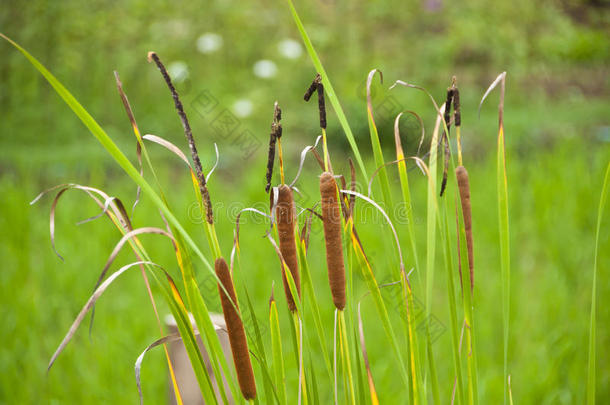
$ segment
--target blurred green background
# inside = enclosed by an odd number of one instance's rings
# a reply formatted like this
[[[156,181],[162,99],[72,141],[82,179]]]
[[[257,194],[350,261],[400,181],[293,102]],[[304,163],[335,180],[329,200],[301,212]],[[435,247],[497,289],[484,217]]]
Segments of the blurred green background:
[[[386,160],[393,157],[392,120],[399,110],[412,109],[423,117],[429,137],[435,114],[427,97],[414,89],[386,90],[397,78],[427,87],[440,104],[454,74],[462,95],[464,152],[471,179],[477,266],[477,310],[481,403],[500,403],[502,396],[502,341],[495,174],[495,144],[497,129],[497,95],[493,94],[477,119],[478,101],[489,84],[501,71],[508,71],[505,114],[510,202],[512,257],[512,297],[510,367],[515,403],[567,404],[584,402],[595,221],[604,170],[610,156],[609,110],[610,6],[606,1],[563,0],[492,2],[477,0],[454,2],[440,0],[362,1],[321,0],[296,4],[338,94],[371,173],[374,169],[366,119],[364,81],[371,68],[383,70],[385,85],[374,85],[374,103]],[[217,143],[222,157],[209,187],[217,208],[219,236],[223,252],[230,252],[234,216],[241,207],[266,205],[264,170],[273,102],[278,99],[283,109],[285,163],[289,179],[296,173],[300,150],[317,136],[317,107],[303,102],[301,95],[315,74],[284,1],[88,1],[0,1],[0,31],[19,42],[54,73],[135,162],[135,141],[114,84],[113,69],[119,72],[142,132],[163,136],[187,150],[171,98],[157,70],[145,61],[148,50],[157,51],[177,83],[207,170],[214,164],[213,142]],[[49,196],[34,206],[27,205],[42,189],[69,181],[97,187],[132,204],[136,188],[43,79],[19,53],[0,41],[0,254],[3,264],[0,274],[0,403],[135,403],[138,399],[132,366],[139,353],[160,334],[138,272],[125,275],[100,299],[91,341],[81,329],[47,377],[46,363],[85,301],[119,235],[105,219],[75,227],[77,221],[96,214],[96,207],[81,192],[67,192],[57,210],[57,249],[67,259],[62,263],[51,250],[48,232]],[[272,248],[261,239],[263,224],[243,225],[241,278],[255,300],[264,326],[272,279],[279,285],[280,273]],[[610,400],[609,309],[610,284],[604,270],[610,269],[609,220],[606,216],[601,237],[598,291],[598,401]],[[184,166],[165,151],[149,146],[175,211],[207,252],[207,244],[193,209],[194,198]],[[373,312],[365,310],[369,354],[382,404],[392,400],[403,391]],[[166,367],[161,349],[148,355],[143,368],[143,390],[148,403],[162,403],[167,396]],[[385,224],[364,224],[361,238],[378,266],[380,280],[387,279],[391,242],[375,237]],[[332,314],[318,233],[312,238],[311,263],[319,283],[324,322],[331,327]],[[444,398],[452,391],[449,330],[434,344]],[[351,153],[333,112],[329,112],[329,137],[337,171],[347,172],[346,156]],[[177,275],[170,244],[151,235],[143,238],[156,260]],[[443,271],[438,270],[433,311],[442,323],[449,324]],[[144,198],[134,213],[135,226],[163,225],[153,206]],[[310,206],[316,201],[316,165],[308,159],[301,203]],[[416,153],[419,130],[415,122],[405,118],[402,133],[408,155]],[[424,181],[414,181],[416,218],[425,219]],[[330,400],[333,385],[321,383],[323,404]],[[212,287],[206,300],[218,311],[217,296]],[[218,116],[230,119],[230,131],[219,126]],[[127,251],[120,255],[116,265],[133,260]],[[394,169],[390,179],[399,189]],[[205,286],[204,268],[199,273]]]

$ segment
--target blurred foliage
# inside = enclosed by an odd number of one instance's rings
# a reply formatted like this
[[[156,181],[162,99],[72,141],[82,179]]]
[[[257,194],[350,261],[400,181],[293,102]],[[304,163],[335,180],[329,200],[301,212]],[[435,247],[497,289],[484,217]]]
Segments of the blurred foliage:
[[[126,126],[111,72],[118,69],[144,131],[178,139],[181,129],[170,107],[172,103],[155,68],[146,63],[146,52],[155,49],[166,63],[185,62],[189,75],[180,88],[198,137],[208,137],[212,131],[193,111],[190,102],[207,89],[229,110],[238,98],[253,102],[253,114],[242,119],[243,125],[265,143],[274,99],[283,105],[288,133],[309,134],[316,131],[315,107],[303,104],[301,94],[315,73],[305,53],[295,59],[283,58],[277,45],[286,38],[299,39],[283,1],[254,2],[216,1],[204,5],[195,2],[127,1],[121,2],[68,0],[60,2],[44,1],[14,2],[6,0],[0,19],[1,31],[21,43],[57,74],[112,135],[125,135]],[[357,137],[367,138],[364,108],[364,80],[368,71],[376,66],[385,73],[386,86],[399,79],[423,85],[440,99],[453,74],[464,92],[463,104],[475,106],[484,87],[501,71],[508,70],[508,103],[513,110],[538,102],[541,114],[549,114],[557,103],[572,107],[586,99],[608,96],[608,65],[610,61],[609,8],[593,3],[519,0],[508,3],[492,3],[480,0],[449,2],[441,0],[352,2],[333,0],[296,4],[338,90]],[[3,115],[0,125],[2,147],[53,146],[64,149],[67,144],[94,142],[83,138],[82,128],[40,78],[32,74],[24,59],[2,42],[0,109]],[[222,47],[216,52],[204,55],[196,50],[197,39],[208,31],[222,36]],[[427,100],[414,92],[393,90],[403,106],[418,110],[429,107]],[[253,73],[253,64],[262,58],[275,62],[279,71],[274,79],[258,79]],[[593,119],[576,124],[589,127],[598,124],[605,114],[598,110]],[[331,131],[337,132],[339,127],[331,122]]]

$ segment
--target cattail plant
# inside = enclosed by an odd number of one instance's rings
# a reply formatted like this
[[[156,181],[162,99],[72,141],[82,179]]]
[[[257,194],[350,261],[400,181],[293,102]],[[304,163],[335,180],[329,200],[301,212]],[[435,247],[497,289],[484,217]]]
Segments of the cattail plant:
[[[322,217],[324,233],[329,283],[334,304],[337,309],[341,311],[345,308],[345,271],[342,244],[341,213],[338,198],[338,191],[336,182],[332,174],[327,170],[332,170],[328,153],[326,134],[326,116],[324,96],[324,87],[321,81],[321,77],[318,73],[304,95],[304,101],[309,101],[314,91],[318,92],[318,101],[320,125],[323,134],[324,166],[325,171],[320,177],[320,186]]]
[[[322,134],[324,158],[324,171],[320,178],[320,185],[322,216],[329,281],[333,302],[336,308],[335,321],[335,331],[339,329],[339,338],[341,350],[341,356],[344,367],[346,382],[349,387],[349,398],[352,404],[355,404],[355,393],[351,369],[348,338],[344,313],[346,304],[345,289],[345,271],[342,247],[341,211],[338,199],[339,191],[333,175],[333,171],[328,151],[326,129],[327,125],[324,92],[321,75],[317,74],[304,96],[305,101],[309,100],[314,90],[318,93],[319,121]],[[337,393],[336,374],[337,370],[335,366],[335,402],[337,402]]]
[[[279,249],[282,257],[288,269],[282,265],[282,279],[288,306],[291,312],[295,313],[297,306],[293,297],[285,271],[290,271],[292,277],[296,288],[297,293],[300,298],[300,280],[296,247],[295,229],[296,217],[293,194],[290,186],[284,184],[284,173],[281,143],[282,127],[280,123],[281,117],[281,110],[277,101],[274,104],[274,113],[271,128],[272,129],[270,137],[266,177],[267,182],[266,191],[269,191],[271,185],[275,155],[275,151],[276,141],[279,152],[280,179],[281,183],[279,187],[274,188],[274,194],[271,195],[271,210],[274,210],[274,214],[276,218],[279,237]]]
[[[299,265],[295,233],[296,217],[292,187],[285,184],[284,167],[281,139],[282,134],[281,117],[281,110],[277,101],[274,105],[274,113],[271,127],[272,131],[270,136],[266,178],[267,182],[266,191],[270,190],[272,179],[275,154],[275,147],[277,142],[280,176],[280,185],[273,188],[273,192],[270,196],[270,207],[272,214],[272,219],[275,215],[279,238],[279,248],[271,236],[266,234],[270,241],[275,248],[281,261],[282,279],[288,307],[292,315],[295,330],[299,336],[296,349],[299,354],[299,403],[302,394],[306,399],[307,395],[306,379],[303,372],[302,341],[302,321],[297,302],[301,296]],[[288,271],[294,284],[292,289],[288,276]],[[294,292],[297,296],[295,299]]]
[[[256,387],[244,326],[240,314],[232,278],[227,264],[224,258],[221,257],[215,260],[215,271],[219,281],[219,293],[234,363],[239,384],[242,394],[246,400],[253,400],[256,396]]]

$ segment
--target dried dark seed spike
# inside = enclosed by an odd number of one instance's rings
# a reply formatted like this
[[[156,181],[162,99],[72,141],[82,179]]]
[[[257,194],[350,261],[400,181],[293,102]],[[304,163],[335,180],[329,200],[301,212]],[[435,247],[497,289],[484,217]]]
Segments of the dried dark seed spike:
[[[317,88],[317,84],[321,82],[321,77],[318,73],[307,90],[304,96],[304,101],[309,101],[314,92]]]
[[[326,120],[325,100],[324,95],[324,87],[323,85],[320,81],[317,85],[318,101],[319,111],[320,123],[320,127],[324,129],[327,127]]]
[[[213,224],[213,214],[210,197],[198,152],[194,140],[189,122],[178,94],[165,67],[158,56],[155,52],[148,52],[148,61],[154,61],[161,73],[172,95],[176,109],[184,129],[185,135],[187,139],[199,185],[206,213],[206,220],[209,224]]]
[[[272,130],[270,135],[267,166],[266,175],[266,179],[267,183],[265,189],[268,194],[271,186],[271,184],[275,155],[275,146],[276,142],[275,131],[272,124]]]
[[[454,94],[454,88],[450,86],[447,90],[447,94],[446,98],[444,115],[444,119],[447,126],[447,129],[449,129],[450,125],[451,110],[451,106]]]
[[[281,138],[282,134],[282,127],[279,122],[281,119],[281,109],[277,101],[274,104],[274,111],[273,120],[271,126],[271,130],[269,144],[266,178],[267,183],[265,189],[266,192],[268,193],[270,189],[273,171],[275,155],[275,145],[277,139]]]
[[[276,126],[275,131],[275,136],[277,139],[281,138],[283,131],[282,125],[278,123]]]
[[[444,193],[446,187],[448,176],[448,168],[449,164],[450,152],[448,142],[448,133],[450,126],[451,108],[451,104],[453,99],[454,93],[454,86],[447,88],[447,93],[445,105],[444,118],[445,123],[447,127],[447,132],[444,132],[442,139],[444,146],[444,165],[443,176],[441,185],[440,196],[442,197]]]
[[[443,136],[444,152],[444,165],[443,176],[441,186],[440,197],[444,196],[444,192],[446,187],[448,176],[448,171],[450,156],[450,152],[447,135],[446,134]]]
[[[462,126],[461,125],[461,118],[460,101],[459,90],[456,86],[454,89],[453,99],[454,119],[454,123],[456,127]]]

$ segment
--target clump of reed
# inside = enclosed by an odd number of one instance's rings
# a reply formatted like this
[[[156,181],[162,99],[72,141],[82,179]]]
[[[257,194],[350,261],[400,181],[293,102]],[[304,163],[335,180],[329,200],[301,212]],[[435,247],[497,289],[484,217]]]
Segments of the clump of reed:
[[[265,191],[271,194],[269,214],[252,208],[242,210],[269,218],[272,231],[266,233],[280,259],[281,277],[292,324],[283,319],[272,297],[269,307],[273,360],[269,362],[254,309],[259,300],[251,300],[247,281],[243,286],[247,305],[240,307],[234,281],[234,257],[240,254],[238,221],[236,221],[229,264],[224,258],[216,232],[208,184],[184,107],[169,75],[157,54],[149,53],[149,60],[155,63],[169,89],[183,127],[191,157],[190,162],[177,146],[160,137],[140,134],[125,97],[123,99],[138,142],[138,153],[158,182],[154,189],[99,125],[52,74],[22,48],[12,43],[25,54],[161,213],[167,228],[133,228],[122,203],[97,189],[74,185],[60,188],[52,207],[67,188],[76,188],[88,193],[123,235],[102,274],[99,284],[52,358],[52,363],[74,334],[83,318],[110,284],[130,267],[138,267],[154,281],[178,325],[179,335],[160,338],[137,359],[136,374],[139,388],[139,365],[148,349],[179,339],[184,344],[206,404],[228,403],[227,391],[235,400],[266,403],[325,403],[334,395],[334,402],[363,403],[368,388],[371,404],[393,400],[374,384],[376,352],[366,352],[365,335],[370,324],[381,323],[384,335],[374,336],[374,345],[387,345],[393,370],[404,385],[404,402],[411,404],[448,402],[475,405],[479,400],[474,294],[474,255],[471,195],[468,173],[462,162],[460,93],[454,78],[440,109],[431,94],[435,123],[428,154],[405,155],[400,138],[400,112],[395,121],[396,160],[385,162],[370,95],[371,80],[379,70],[370,71],[367,82],[367,109],[375,166],[374,174],[369,177],[348,122],[329,79],[290,0],[290,9],[318,73],[302,98],[308,102],[316,91],[318,98],[318,119],[323,149],[321,158],[315,144],[304,149],[295,181],[286,182],[284,170],[282,112],[277,101],[274,105],[265,177]],[[188,167],[199,204],[206,217],[204,227],[213,258],[213,264],[171,210],[151,164],[144,140],[156,143],[177,155]],[[438,382],[436,355],[429,324],[418,325],[414,307],[416,294],[426,294],[426,315],[432,314],[435,262],[437,243],[442,253],[447,274],[447,296],[445,304],[449,306],[453,368],[438,374],[454,377],[448,381]],[[501,82],[500,125],[498,137],[498,197],[500,220],[503,296],[504,370],[507,377],[509,286],[508,208],[503,125],[503,96],[505,75],[500,75],[484,96]],[[370,235],[358,236],[354,204],[356,196],[383,214],[384,222],[376,225],[390,228],[396,247],[387,251],[388,268],[382,268],[364,252]],[[344,176],[332,169],[327,137],[326,96],[351,147],[364,182],[370,184],[368,196],[355,191],[355,167],[349,159],[352,182],[348,190]],[[236,382],[224,356],[208,311],[209,298],[200,291],[196,275],[204,271],[216,280],[232,352]],[[425,176],[427,191],[426,266],[421,266],[413,213],[410,181],[421,181],[407,170],[407,162],[415,162]],[[315,157],[321,168],[319,177],[320,215],[316,210],[317,203],[297,213],[294,195],[296,182],[308,153]],[[179,289],[170,274],[155,264],[137,236],[149,232],[170,239],[184,285]],[[320,278],[307,257],[312,217],[322,221],[328,281],[332,300],[316,297]],[[397,225],[386,168],[396,165],[402,200],[410,219],[404,224]],[[105,278],[105,272],[125,244],[133,250],[137,260]],[[291,336],[299,374],[285,367],[281,335]],[[332,362],[328,350],[327,328],[322,313],[335,311]],[[399,321],[389,312],[388,295],[393,288],[399,289]],[[371,300],[377,318],[366,323],[367,312],[354,312],[365,299]],[[367,290],[363,296],[354,298],[354,274],[361,275]],[[207,365],[196,343],[199,336],[203,341],[212,366]],[[457,165],[451,152],[452,124],[456,131]],[[400,235],[407,241],[412,254],[403,258]],[[280,180],[273,187],[276,152],[279,163]],[[298,238],[299,213],[309,212]],[[372,187],[377,172],[382,181],[380,194]],[[394,281],[381,284],[378,280],[384,270]],[[252,316],[253,330],[244,326],[244,315]],[[458,276],[463,289],[460,296],[453,287]],[[408,110],[422,125],[421,147],[424,137],[423,118]],[[398,80],[397,84],[425,91],[422,87]],[[469,290],[460,271],[468,267]],[[443,157],[442,174],[437,168],[437,158]],[[374,235],[385,240],[387,228]],[[211,384],[211,375],[220,385],[216,391]],[[457,232],[450,231],[449,222],[455,220]],[[363,357],[352,347],[360,343]],[[458,259],[454,259],[454,246],[458,245]],[[168,366],[173,377],[172,363],[168,355]],[[237,260],[245,278],[245,267]],[[308,366],[302,355],[310,355]],[[174,390],[180,395],[174,378]],[[377,202],[381,197],[386,206]]]

